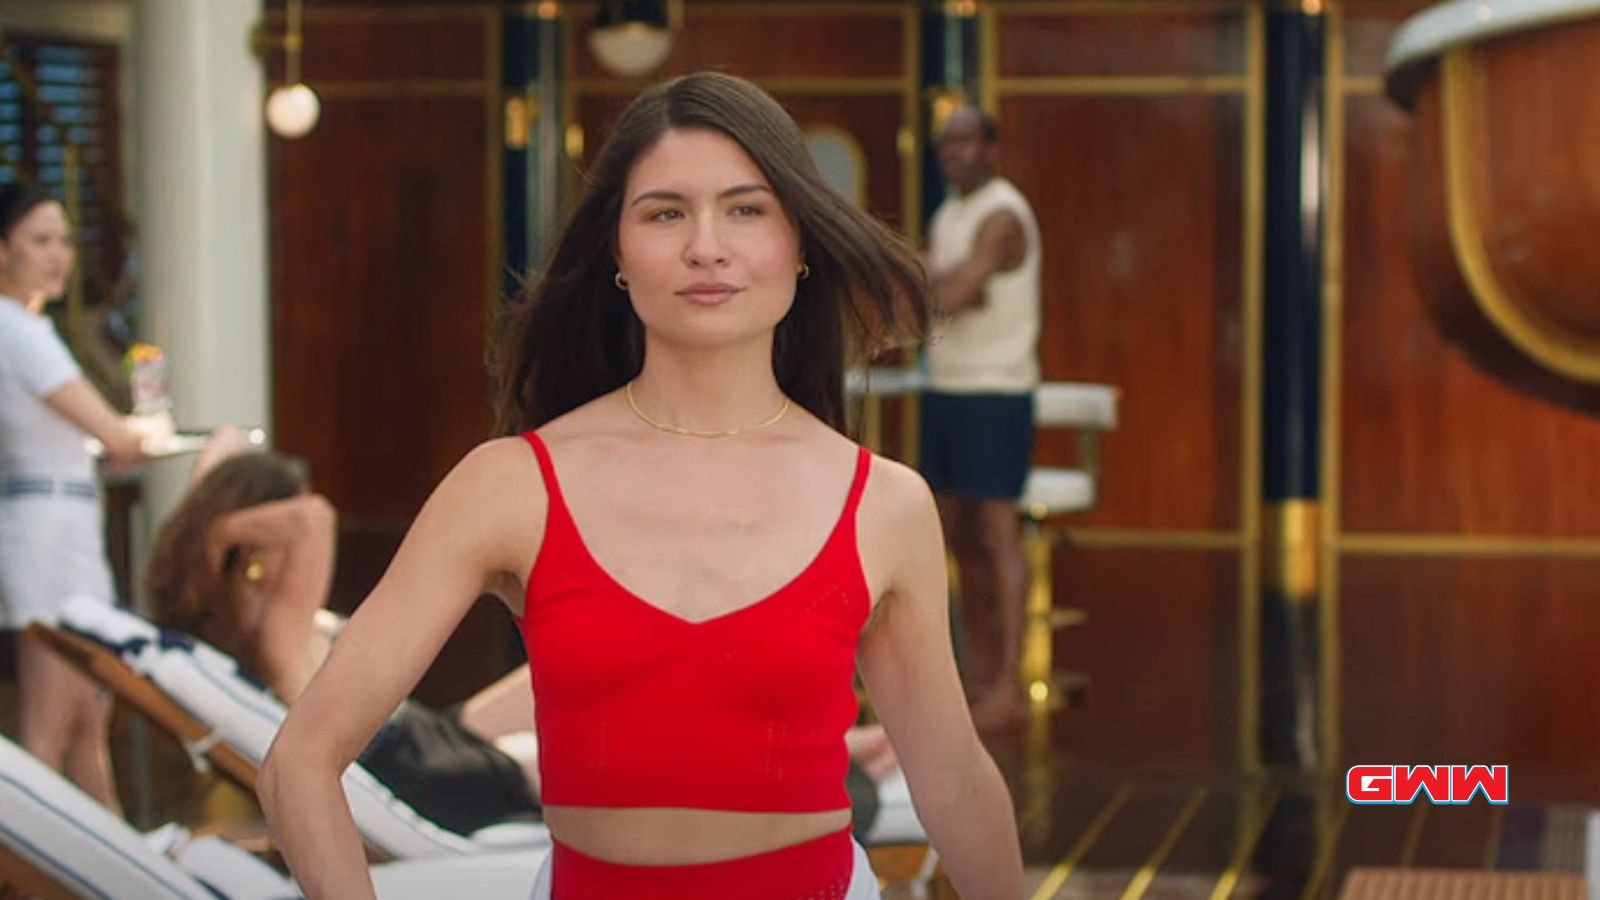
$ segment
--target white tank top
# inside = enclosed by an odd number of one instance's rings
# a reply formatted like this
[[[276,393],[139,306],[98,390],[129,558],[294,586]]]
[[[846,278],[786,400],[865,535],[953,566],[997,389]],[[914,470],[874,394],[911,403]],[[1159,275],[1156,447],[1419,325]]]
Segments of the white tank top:
[[[930,224],[930,252],[934,274],[960,264],[972,251],[981,224],[997,211],[1009,210],[1020,220],[1025,238],[1025,256],[1017,268],[991,276],[983,286],[984,303],[935,322],[927,350],[929,385],[935,391],[958,393],[1027,393],[1038,385],[1040,378],[1037,349],[1040,327],[1040,239],[1033,211],[1019,190],[1007,180],[996,175],[968,196],[951,196],[940,205]]]

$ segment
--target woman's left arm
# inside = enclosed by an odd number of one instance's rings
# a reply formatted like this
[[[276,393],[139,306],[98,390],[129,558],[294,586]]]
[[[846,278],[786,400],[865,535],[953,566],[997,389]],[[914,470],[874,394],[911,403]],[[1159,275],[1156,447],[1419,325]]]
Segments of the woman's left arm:
[[[906,773],[917,812],[961,897],[1017,899],[1026,891],[1014,811],[1004,780],[974,730],[956,669],[950,636],[945,551],[937,510],[927,485],[914,471],[895,463],[877,458],[859,522],[861,553],[881,597],[862,639],[858,666],[872,701]]]

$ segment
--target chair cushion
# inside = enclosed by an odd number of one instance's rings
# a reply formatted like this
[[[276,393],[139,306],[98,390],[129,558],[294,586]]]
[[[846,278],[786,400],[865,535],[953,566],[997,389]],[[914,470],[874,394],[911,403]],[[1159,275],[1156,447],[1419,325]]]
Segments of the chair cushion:
[[[0,830],[0,842],[79,897],[170,897],[185,900],[215,900],[215,896],[191,876],[147,845],[133,829],[18,746],[0,736]]]
[[[1071,382],[1043,382],[1035,391],[1035,410],[1036,426],[1040,428],[1072,428],[1108,431],[1117,428],[1118,389],[1105,385]]]
[[[1036,467],[1030,470],[1019,505],[1019,510],[1025,514],[1040,519],[1062,514],[1086,510],[1092,507],[1095,501],[1095,479],[1082,470],[1054,467]]]
[[[211,729],[226,744],[259,767],[287,712],[280,701],[242,670],[232,658],[204,642],[160,629],[134,614],[92,601],[69,600],[62,609],[60,625],[113,649],[126,664],[155,684],[191,715]],[[511,848],[534,848],[549,845],[549,831],[540,824],[501,824],[483,830],[484,840],[457,835],[423,818],[395,796],[359,764],[352,764],[341,779],[358,828],[368,841],[395,859],[489,852]]]

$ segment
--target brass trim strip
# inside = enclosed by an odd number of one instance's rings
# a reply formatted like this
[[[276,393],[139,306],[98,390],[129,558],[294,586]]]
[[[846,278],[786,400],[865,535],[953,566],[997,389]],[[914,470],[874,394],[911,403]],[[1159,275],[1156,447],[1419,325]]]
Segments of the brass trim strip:
[[[485,101],[488,134],[486,141],[486,189],[489,215],[486,230],[487,291],[485,296],[486,312],[485,342],[492,337],[502,286],[502,274],[505,267],[504,227],[506,189],[504,173],[505,119],[501,111],[503,88],[497,82],[486,92]],[[482,11],[484,26],[484,58],[490,73],[500,73],[502,69],[502,17],[497,9],[487,8]]]
[[[1266,503],[1263,524],[1262,549],[1264,554],[1263,575],[1265,587],[1293,598],[1310,599],[1316,595],[1320,581],[1322,543],[1320,539],[1320,503],[1311,499],[1290,499]]]
[[[1409,868],[1413,867],[1422,836],[1425,830],[1430,806],[1426,804],[1417,803],[1414,807],[1401,848],[1398,864],[1401,868]]]
[[[1600,384],[1600,342],[1579,336],[1519,306],[1496,271],[1486,245],[1487,237],[1473,187],[1473,174],[1487,170],[1484,144],[1489,138],[1473,117],[1473,89],[1484,74],[1471,47],[1463,47],[1450,51],[1443,60],[1441,89],[1442,137],[1447,215],[1451,240],[1460,272],[1481,312],[1494,324],[1501,334],[1530,359],[1556,373],[1585,383]]]
[[[315,90],[322,98],[351,99],[431,96],[481,97],[487,95],[498,99],[499,88],[490,81],[482,80],[394,81],[317,81],[313,82]]]
[[[1227,868],[1222,872],[1210,895],[1208,900],[1228,900],[1236,888],[1269,821],[1282,795],[1281,786],[1274,786],[1263,800],[1251,807],[1251,811],[1240,831],[1240,836]]]
[[[901,16],[904,11],[900,4],[843,3],[835,4],[801,3],[761,3],[757,5],[746,0],[738,3],[695,3],[689,8],[694,18],[735,18],[764,19],[774,16],[832,18],[841,17],[864,18],[893,18]]]
[[[1239,532],[1104,528],[1090,527],[1088,528],[1062,529],[1059,533],[1063,541],[1078,547],[1091,548],[1128,548],[1218,550],[1240,550],[1246,545],[1245,537]]]
[[[922,239],[921,206],[922,156],[924,133],[922,121],[919,84],[921,68],[921,46],[920,21],[914,8],[908,6],[903,10],[902,27],[904,73],[902,83],[902,134],[908,139],[899,148],[901,155],[901,231],[912,242],[919,245]]]
[[[1534,558],[1543,559],[1600,559],[1600,539],[1462,535],[1444,534],[1354,533],[1347,532],[1338,536],[1334,547],[1341,556],[1404,556]]]
[[[1121,895],[1120,900],[1140,900],[1149,888],[1166,859],[1205,801],[1208,791],[1205,787],[1194,788],[1187,803],[1181,810],[1172,825]]]
[[[1070,849],[1066,857],[1051,870],[1032,894],[1031,900],[1050,900],[1068,880],[1075,869],[1133,794],[1134,789],[1127,785],[1122,785]]]
[[[752,80],[767,92],[777,94],[806,94],[844,96],[860,96],[885,95],[898,97],[905,92],[904,74],[887,77],[855,78],[830,77],[818,78],[788,78],[764,79],[757,77]],[[572,79],[572,88],[577,94],[593,96],[632,96],[653,82],[651,78],[622,80],[620,79]]]
[[[1241,11],[1241,0],[1019,0],[1019,2],[1005,2],[1002,7],[1007,14],[1070,16],[1095,15],[1164,15],[1176,13]],[[985,9],[993,6],[993,2],[984,4]]]
[[[1489,832],[1486,839],[1482,868],[1488,870],[1497,869],[1500,846],[1500,841],[1504,825],[1504,818],[1505,806],[1491,806],[1491,819]]]
[[[324,8],[312,4],[302,10],[305,22],[322,22],[334,24],[371,22],[404,23],[443,21],[475,22],[486,12],[499,12],[492,4],[477,4],[470,6],[402,6],[386,5],[381,7],[363,8],[338,7]],[[275,23],[286,20],[284,9],[269,9],[262,14],[265,21]]]
[[[998,93],[1013,95],[1101,95],[1124,96],[1217,95],[1244,94],[1250,89],[1250,75],[1169,76],[1159,75],[1135,76],[1047,76],[998,78],[993,85]]]
[[[1321,443],[1320,478],[1320,536],[1326,558],[1321,573],[1318,617],[1320,650],[1319,671],[1323,701],[1320,711],[1322,761],[1325,768],[1336,769],[1340,756],[1340,694],[1341,662],[1339,568],[1333,547],[1339,536],[1341,496],[1342,394],[1345,246],[1344,242],[1347,145],[1345,77],[1346,15],[1343,2],[1332,5],[1326,18],[1324,134],[1328,184],[1323,210]]]
[[[982,109],[998,118],[1000,113],[998,106],[999,100],[999,43],[998,10],[990,3],[981,8],[978,22],[980,51],[979,56],[979,88]]]
[[[1318,838],[1319,847],[1315,861],[1301,896],[1302,900],[1316,900],[1320,895],[1322,885],[1330,873],[1343,828],[1347,821],[1352,807],[1347,803],[1343,803],[1333,814],[1331,820]]]
[[[1380,96],[1385,96],[1385,86],[1384,79],[1380,76],[1351,75],[1343,77],[1345,95]]]
[[[1262,344],[1264,308],[1266,93],[1266,9],[1256,3],[1247,13],[1247,90],[1245,94],[1242,250],[1242,369],[1240,479],[1241,526],[1244,545],[1240,558],[1240,709],[1238,737],[1241,766],[1246,773],[1261,768],[1259,741],[1261,684],[1260,637],[1261,586],[1258,577],[1260,556],[1262,395]]]

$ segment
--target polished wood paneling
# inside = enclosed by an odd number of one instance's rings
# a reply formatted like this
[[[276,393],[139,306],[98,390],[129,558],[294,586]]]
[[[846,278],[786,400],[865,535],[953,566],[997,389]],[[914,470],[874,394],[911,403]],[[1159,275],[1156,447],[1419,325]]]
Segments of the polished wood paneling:
[[[1411,188],[1410,123],[1405,114],[1380,96],[1359,96],[1347,100],[1344,283],[1341,484],[1342,530],[1582,537],[1600,533],[1600,508],[1585,499],[1600,490],[1600,423],[1515,391],[1469,364],[1462,353],[1448,345],[1430,319],[1414,278],[1410,233],[1402,211]]]
[[[1341,562],[1339,622],[1343,655],[1341,684],[1344,755],[1350,762],[1441,763],[1502,763],[1514,766],[1514,795],[1526,803],[1557,779],[1565,781],[1569,802],[1600,802],[1600,700],[1594,688],[1595,584],[1600,577],[1600,560],[1418,559],[1345,556]]]
[[[853,136],[862,150],[866,168],[866,198],[869,211],[892,225],[902,226],[902,160],[897,150],[896,137],[901,126],[903,102],[900,96],[818,96],[779,90],[773,92],[802,129],[820,125],[838,127]],[[584,128],[586,164],[590,163],[631,97],[602,94],[582,96],[576,104],[575,119]]]
[[[460,17],[414,21],[361,18],[350,20],[319,18],[313,9],[308,15],[302,66],[304,79],[316,86],[319,82],[416,80],[498,80],[498,73],[487,70],[490,61],[484,52],[485,34],[484,22]]]
[[[1409,16],[1432,4],[1427,0],[1385,0],[1381,2],[1348,4],[1341,10],[1344,45],[1343,63],[1346,75],[1360,77],[1375,77],[1384,75],[1386,55],[1394,33]]]
[[[491,132],[482,98],[373,98],[327,101],[320,126],[303,140],[272,142],[270,157],[273,185],[274,417],[278,447],[309,459],[316,484],[348,516],[406,522],[448,468],[491,429],[487,373],[482,363],[492,296],[483,241],[498,186],[487,183],[485,142]]]
[[[1003,49],[997,73],[1002,77],[1065,76],[1148,76],[1244,74],[1245,64],[1243,14],[1235,10],[1149,14],[1057,15],[1004,14],[998,17],[999,43]]]
[[[729,71],[755,80],[778,78],[901,78],[904,73],[904,22],[897,4],[867,3],[828,9],[817,4],[784,5],[748,3],[691,3],[686,4],[685,24],[668,59],[651,79],[706,69]],[[572,21],[577,48],[586,48],[593,21],[593,6],[573,5]],[[581,79],[612,79],[585,49],[573,56],[574,73]]]
[[[1237,552],[1068,547],[1059,548],[1053,556],[1058,606],[1080,608],[1088,614],[1088,626],[1059,632],[1056,642],[1057,666],[1086,673],[1090,679],[1086,702],[1057,716],[1055,743],[1060,753],[1076,764],[1114,764],[1124,769],[1144,767],[1166,771],[1229,769],[1237,758],[1239,666],[1237,623],[1240,612],[1240,571]]]
[[[1128,97],[1004,97],[999,107],[1002,170],[1032,199],[1044,243],[1042,360],[1045,378],[1111,383],[1122,389],[1119,429],[1105,436],[1100,508],[1073,523],[1155,528],[1225,529],[1238,527],[1242,365],[1241,174],[1243,100],[1237,97],[1192,95]],[[1070,459],[1070,435],[1041,432],[1035,459],[1054,465]]]

